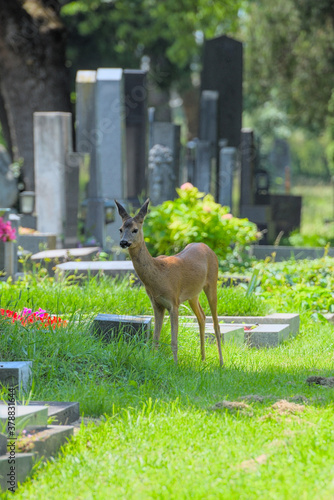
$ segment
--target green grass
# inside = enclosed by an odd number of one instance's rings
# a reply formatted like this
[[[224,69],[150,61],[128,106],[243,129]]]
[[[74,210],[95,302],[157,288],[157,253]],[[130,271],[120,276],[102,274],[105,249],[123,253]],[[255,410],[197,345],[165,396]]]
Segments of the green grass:
[[[334,190],[333,185],[313,182],[312,183],[295,185],[292,190],[292,194],[302,196],[302,211],[301,234],[305,236],[310,235],[315,235],[330,239],[334,239]],[[326,219],[332,220],[333,222],[329,224],[324,223]]]
[[[0,284],[0,303],[2,307],[14,306],[17,310],[33,303],[37,307],[47,308],[50,313],[61,312],[69,317],[69,328],[44,332],[1,324],[0,349],[2,359],[32,359],[34,376],[32,399],[79,401],[84,416],[104,416],[99,425],[92,424],[84,425],[55,461],[38,467],[33,479],[23,484],[15,494],[16,498],[81,499],[131,498],[138,499],[256,499],[261,497],[273,499],[328,499],[334,495],[333,470],[333,390],[320,386],[308,386],[304,380],[312,374],[330,376],[333,372],[334,328],[327,323],[313,322],[303,308],[300,335],[277,348],[259,350],[229,345],[223,345],[224,369],[219,368],[216,344],[206,344],[207,360],[201,362],[198,336],[185,327],[179,327],[179,366],[174,365],[170,345],[170,325],[167,316],[163,327],[160,350],[153,353],[151,346],[139,341],[126,342],[119,340],[106,345],[90,334],[90,321],[95,313],[102,312],[129,314],[152,313],[144,289],[105,279],[100,282],[93,280],[81,287],[56,285],[49,281],[29,286]],[[253,294],[247,299],[243,288],[219,289],[219,314],[263,314],[273,311],[286,311],[287,307],[278,300],[278,291],[265,300]],[[267,396],[264,402],[249,402],[253,415],[209,410],[216,403],[223,400],[235,401],[249,394]],[[296,414],[278,415],[271,407],[275,401],[298,396],[307,398],[304,411]],[[262,456],[262,464],[248,461]],[[291,300],[287,310],[296,311]],[[183,306],[181,314],[189,314],[189,310]],[[9,498],[9,493],[4,493],[1,498]]]

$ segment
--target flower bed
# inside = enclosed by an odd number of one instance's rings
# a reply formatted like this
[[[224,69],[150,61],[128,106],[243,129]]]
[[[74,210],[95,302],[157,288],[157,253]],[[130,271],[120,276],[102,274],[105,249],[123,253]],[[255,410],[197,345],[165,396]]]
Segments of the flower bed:
[[[34,312],[30,309],[25,307],[21,313],[16,312],[8,309],[6,310],[2,308],[0,310],[0,318],[11,322],[12,323],[21,323],[25,327],[30,325],[34,325],[38,328],[50,328],[56,329],[56,327],[63,327],[67,326],[67,321],[62,319],[55,315],[50,315],[44,309],[39,308],[39,310]]]

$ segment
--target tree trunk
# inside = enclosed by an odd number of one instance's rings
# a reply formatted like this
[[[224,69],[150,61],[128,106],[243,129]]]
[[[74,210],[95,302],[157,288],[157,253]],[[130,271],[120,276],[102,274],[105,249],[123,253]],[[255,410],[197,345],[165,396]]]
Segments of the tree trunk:
[[[34,190],[33,128],[33,112],[38,111],[70,111],[68,72],[65,66],[65,29],[59,18],[59,5],[56,0],[0,0],[0,91],[4,105],[6,118],[0,117],[4,128],[7,132],[7,141],[12,149],[12,155],[15,160],[23,158],[22,174],[25,190]]]

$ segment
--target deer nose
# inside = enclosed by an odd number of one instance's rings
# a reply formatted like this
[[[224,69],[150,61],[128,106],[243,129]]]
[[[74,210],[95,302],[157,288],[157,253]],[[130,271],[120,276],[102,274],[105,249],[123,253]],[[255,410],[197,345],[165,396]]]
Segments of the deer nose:
[[[120,242],[120,246],[123,248],[127,248],[131,246],[131,243],[125,240],[121,240]]]

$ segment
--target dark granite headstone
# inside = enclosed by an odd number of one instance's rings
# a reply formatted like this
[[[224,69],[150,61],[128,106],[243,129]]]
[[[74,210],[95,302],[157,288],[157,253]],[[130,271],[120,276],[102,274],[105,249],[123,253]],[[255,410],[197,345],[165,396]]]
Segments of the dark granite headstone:
[[[254,142],[254,135],[252,129],[242,129],[241,134],[240,154],[241,164],[240,187],[240,212],[242,212],[242,205],[252,205],[254,202],[254,178],[255,164],[256,152]]]
[[[211,183],[211,162],[212,158],[211,153],[211,142],[203,140],[198,140],[196,143],[196,159],[194,177],[194,186],[204,193],[210,193]]]
[[[98,314],[94,320],[93,327],[94,334],[106,341],[110,341],[112,338],[116,338],[120,335],[128,339],[137,336],[143,340],[146,340],[150,334],[152,319],[133,316],[106,314]]]
[[[148,116],[146,71],[136,70],[124,70],[125,102],[126,124],[126,141],[127,147],[126,151],[127,163],[127,195],[132,204],[139,205],[138,196],[145,195],[146,197],[147,187],[146,181],[147,175],[146,167],[147,165],[147,122]]]
[[[285,237],[292,231],[300,228],[301,218],[302,196],[280,195],[271,195],[270,198],[271,213],[275,229],[274,228],[275,233],[274,237],[276,238],[279,233],[283,230]]]
[[[219,96],[218,113],[219,117],[218,126],[218,138],[228,138],[228,146],[239,147],[240,143],[240,132],[242,125],[242,86],[243,64],[243,48],[242,43],[227,36],[221,36],[205,42],[204,46],[203,69],[201,77],[201,90],[214,90],[219,92]]]
[[[152,148],[156,145],[161,145],[170,149],[173,157],[172,166],[174,174],[175,182],[175,187],[179,187],[180,171],[180,150],[181,146],[180,139],[181,127],[172,123],[166,122],[153,122],[152,127]]]

